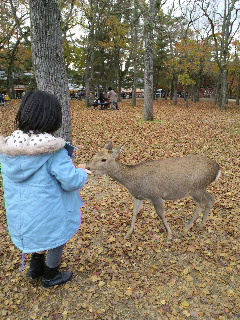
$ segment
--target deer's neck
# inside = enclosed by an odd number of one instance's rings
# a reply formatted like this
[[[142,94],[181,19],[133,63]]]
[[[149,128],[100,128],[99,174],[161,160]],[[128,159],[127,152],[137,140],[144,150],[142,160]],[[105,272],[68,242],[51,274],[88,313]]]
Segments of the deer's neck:
[[[107,173],[110,177],[117,181],[126,186],[129,180],[134,173],[131,166],[126,165],[121,163],[117,161],[115,161],[109,169]]]

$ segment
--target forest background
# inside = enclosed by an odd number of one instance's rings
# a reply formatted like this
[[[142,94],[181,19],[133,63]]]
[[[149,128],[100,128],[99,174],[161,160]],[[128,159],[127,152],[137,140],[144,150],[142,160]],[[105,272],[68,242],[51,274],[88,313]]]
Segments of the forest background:
[[[234,98],[239,105],[240,89],[240,71],[239,56],[240,52],[239,31],[239,1],[233,0],[222,1],[216,0],[205,0],[201,1],[181,0],[172,2],[155,0],[146,1],[140,0],[108,1],[60,0],[64,51],[64,55],[69,83],[85,88],[88,105],[90,92],[106,91],[109,86],[114,87],[120,100],[122,88],[132,90],[132,104],[136,106],[136,88],[144,88],[144,74],[147,70],[146,65],[146,52],[150,51],[153,67],[152,76],[153,97],[157,89],[162,88],[166,93],[166,98],[169,92],[173,103],[177,104],[177,93],[182,92],[185,98],[191,96],[192,101],[198,101],[199,95],[212,96],[221,108],[225,110],[228,98]],[[0,36],[0,72],[0,88],[6,90],[10,97],[14,97],[14,85],[24,84],[29,88],[36,88],[31,56],[29,10],[29,3],[25,0],[2,0],[1,5]]]

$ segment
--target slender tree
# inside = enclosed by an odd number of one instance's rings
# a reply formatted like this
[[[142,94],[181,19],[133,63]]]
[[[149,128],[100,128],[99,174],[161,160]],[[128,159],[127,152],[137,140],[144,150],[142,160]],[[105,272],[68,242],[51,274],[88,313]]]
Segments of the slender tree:
[[[161,1],[155,0],[150,0],[149,5],[145,6],[144,25],[145,54],[144,61],[145,62],[144,81],[144,101],[143,120],[148,121],[152,121],[154,117],[153,114],[153,68],[154,46],[154,31],[155,19],[160,2]]]
[[[133,75],[132,94],[132,106],[136,106],[136,97],[137,81],[138,61],[138,41],[139,20],[140,16],[138,6],[138,0],[133,0],[133,12],[131,24],[131,33],[133,49]]]
[[[228,84],[227,80],[228,72],[228,59],[230,51],[230,45],[240,27],[239,16],[240,9],[239,4],[239,0],[224,0],[221,5],[217,5],[216,1],[202,0],[200,1],[198,0],[197,3],[202,10],[204,14],[207,18],[211,28],[213,40],[215,45],[215,59],[218,65],[220,71],[219,80],[220,89],[218,98],[219,102],[219,107],[222,109],[226,109],[227,100],[228,92]],[[212,6],[215,4],[215,7]]]

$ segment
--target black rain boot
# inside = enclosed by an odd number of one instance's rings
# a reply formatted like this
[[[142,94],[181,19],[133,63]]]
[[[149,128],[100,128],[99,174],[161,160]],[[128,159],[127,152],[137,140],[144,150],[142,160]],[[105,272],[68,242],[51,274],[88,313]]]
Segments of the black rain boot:
[[[29,278],[29,280],[35,280],[42,276],[44,272],[45,258],[45,254],[42,254],[34,253],[31,255],[30,266],[30,267],[27,272],[27,278]]]
[[[72,277],[72,272],[70,271],[65,271],[63,272],[59,271],[59,266],[55,268],[50,268],[45,265],[44,270],[44,272],[42,280],[42,285],[44,288],[48,288],[56,285],[63,284],[70,280]]]

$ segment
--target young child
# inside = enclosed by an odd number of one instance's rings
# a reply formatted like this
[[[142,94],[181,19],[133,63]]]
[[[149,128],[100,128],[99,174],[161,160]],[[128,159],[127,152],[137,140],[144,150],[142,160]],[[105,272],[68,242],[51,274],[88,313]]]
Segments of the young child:
[[[30,91],[25,94],[16,116],[16,123],[17,129],[8,138],[0,137],[0,160],[4,185],[4,193],[8,227],[13,243],[24,253],[31,253],[30,269],[26,272],[29,279],[39,279],[42,275],[42,284],[45,288],[64,283],[70,280],[73,272],[69,271],[59,272],[59,267],[64,246],[79,229],[81,222],[81,211],[82,202],[79,192],[86,182],[88,177],[84,163],[76,169],[65,147],[66,143],[63,139],[54,137],[53,133],[60,128],[62,121],[62,113],[58,99],[52,94],[41,91]],[[48,249],[48,251],[45,262],[45,253]]]

